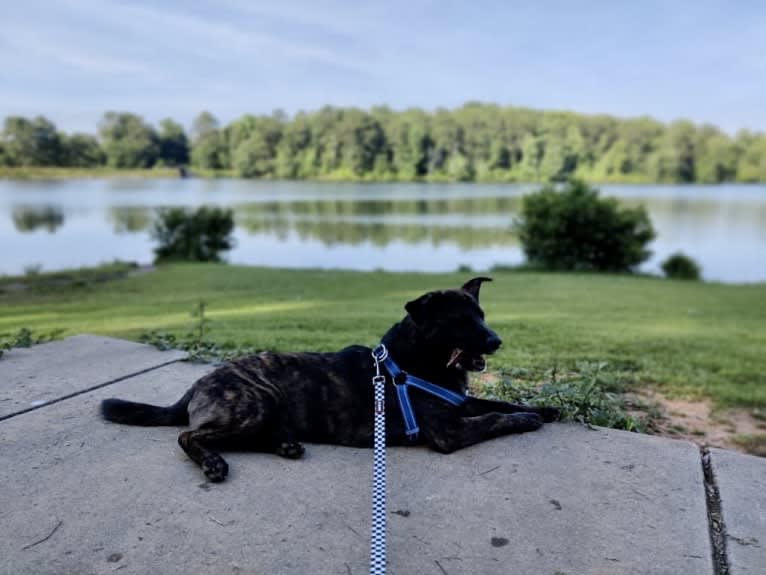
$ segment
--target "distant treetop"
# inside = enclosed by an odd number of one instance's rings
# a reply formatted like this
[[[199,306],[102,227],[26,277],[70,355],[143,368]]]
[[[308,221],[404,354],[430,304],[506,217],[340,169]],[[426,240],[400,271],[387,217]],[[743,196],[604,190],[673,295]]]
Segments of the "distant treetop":
[[[382,106],[367,110],[326,106],[314,112],[300,112],[290,117],[278,110],[269,115],[245,115],[222,127],[210,112],[202,112],[193,122],[190,139],[179,124],[168,118],[157,129],[133,113],[107,112],[98,126],[98,137],[82,134],[64,135],[47,118],[6,117],[0,139],[0,166],[108,166],[118,168],[189,165],[196,169],[231,170],[244,177],[309,179],[480,181],[562,181],[574,177],[592,181],[630,182],[713,183],[728,181],[766,182],[766,134],[740,130],[733,138],[712,125],[696,125],[685,120],[664,124],[647,117],[629,119],[555,111],[543,111],[471,102],[457,109],[428,112],[417,108],[397,111]]]

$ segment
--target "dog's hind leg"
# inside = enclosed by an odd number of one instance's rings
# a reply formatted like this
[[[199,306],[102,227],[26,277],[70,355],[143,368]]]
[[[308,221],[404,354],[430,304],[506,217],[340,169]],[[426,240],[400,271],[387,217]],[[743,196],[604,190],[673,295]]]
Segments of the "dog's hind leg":
[[[278,427],[271,436],[271,445],[273,452],[281,457],[292,459],[297,459],[302,457],[305,452],[303,445],[297,441],[295,435],[290,426],[287,412],[283,409]]]
[[[213,482],[222,482],[228,474],[228,465],[221,455],[209,448],[209,444],[221,440],[230,436],[231,430],[223,428],[203,428],[181,432],[178,438],[178,442],[181,447],[192,460],[199,465],[207,478]]]
[[[229,405],[222,409],[223,405],[217,404],[211,409],[208,403],[207,408],[193,415],[192,422],[197,424],[196,428],[180,433],[178,443],[191,459],[200,466],[210,481],[217,482],[223,481],[228,474],[228,465],[223,458],[214,448],[232,448],[271,453],[290,459],[300,458],[304,453],[304,448],[296,439],[289,427],[287,414],[276,401],[268,399],[260,402],[252,402],[246,411],[242,405]]]
[[[190,430],[182,432],[178,438],[178,443],[191,459],[200,466],[210,481],[217,482],[223,481],[228,474],[228,465],[223,458],[214,448],[235,447],[239,448],[269,450],[262,447],[269,445],[269,429],[272,423],[278,416],[279,407],[277,402],[269,398],[264,399],[253,393],[243,393],[239,390],[228,389],[221,393],[209,393],[196,395],[190,405]]]
[[[442,453],[449,453],[489,439],[509,434],[529,432],[539,429],[543,424],[542,418],[538,414],[524,412],[511,414],[493,413],[472,417],[457,418],[448,422],[430,422],[426,429],[435,431],[427,432],[427,442],[432,449]]]

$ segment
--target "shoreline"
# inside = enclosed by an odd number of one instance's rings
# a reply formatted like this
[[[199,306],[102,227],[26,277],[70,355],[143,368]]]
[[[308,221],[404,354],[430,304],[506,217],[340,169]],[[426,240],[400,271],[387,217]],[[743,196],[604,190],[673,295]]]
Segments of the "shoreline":
[[[129,169],[101,168],[43,167],[0,167],[0,181],[42,181],[49,180],[60,181],[82,179],[182,179],[179,173],[179,168],[163,167]],[[230,169],[214,170],[199,170],[187,168],[188,179],[235,179],[259,181],[290,182],[363,183],[379,184],[392,183],[412,183],[427,184],[431,183],[480,184],[544,185],[552,182],[545,180],[519,180],[512,178],[486,178],[470,180],[451,179],[442,175],[431,176],[417,179],[389,177],[379,178],[363,176],[351,177],[346,173],[338,174],[308,179],[270,178],[243,178]],[[716,183],[655,181],[642,178],[627,178],[589,179],[582,175],[574,176],[595,185],[613,185],[697,186],[714,187],[729,185],[766,185],[766,181],[725,181]]]

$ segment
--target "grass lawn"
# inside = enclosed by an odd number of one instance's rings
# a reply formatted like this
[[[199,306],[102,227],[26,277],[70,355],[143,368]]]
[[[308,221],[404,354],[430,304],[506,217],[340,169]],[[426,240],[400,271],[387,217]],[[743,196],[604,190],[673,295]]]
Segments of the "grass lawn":
[[[711,397],[717,405],[766,408],[766,284],[740,286],[672,281],[640,277],[510,271],[494,273],[495,283],[484,285],[482,299],[489,323],[505,340],[501,351],[490,360],[490,369],[525,368],[536,374],[555,366],[567,370],[579,360],[605,360],[634,382],[654,385],[667,394]],[[18,279],[0,278],[0,334],[26,327],[37,333],[63,328],[63,334],[92,333],[135,339],[150,329],[186,334],[196,322],[189,314],[201,299],[206,302],[210,338],[222,343],[247,344],[259,349],[292,350],[334,350],[352,343],[374,344],[389,326],[404,315],[403,304],[426,290],[460,286],[471,274],[412,274],[268,269],[210,264],[188,264],[163,267],[155,271],[113,281],[93,281],[92,276],[70,281],[50,281],[41,276],[20,289]]]

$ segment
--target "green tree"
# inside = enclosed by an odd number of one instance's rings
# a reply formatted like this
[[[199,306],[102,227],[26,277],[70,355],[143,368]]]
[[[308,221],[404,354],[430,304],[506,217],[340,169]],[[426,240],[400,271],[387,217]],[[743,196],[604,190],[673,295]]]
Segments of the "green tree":
[[[67,166],[80,167],[95,167],[103,165],[106,160],[106,156],[101,148],[97,139],[89,134],[76,133],[70,136],[62,138],[66,158],[65,163]]]
[[[99,136],[102,147],[106,155],[108,166],[116,168],[147,168],[153,166],[158,159],[160,150],[156,133],[150,125],[146,124],[140,116],[134,114],[122,112],[106,112],[99,125]]]
[[[657,149],[649,160],[649,175],[655,180],[661,182],[693,182],[695,178],[695,143],[696,137],[694,125],[686,121],[680,121],[672,124],[665,130],[659,141]]]
[[[735,144],[737,151],[738,159],[736,171],[736,180],[744,182],[762,182],[766,181],[766,135],[762,134],[754,134],[746,130],[742,130],[736,135]]]
[[[427,112],[417,108],[395,111],[383,105],[367,110],[326,106],[314,112],[301,112],[291,117],[278,110],[269,115],[245,115],[221,127],[210,112],[199,113],[192,126],[190,145],[180,125],[168,119],[160,123],[158,135],[135,114],[107,113],[100,127],[100,147],[111,167],[148,167],[158,162],[175,165],[189,161],[197,169],[233,169],[248,177],[386,179],[415,180],[424,179],[474,181],[563,181],[571,177],[600,181],[718,182],[731,181],[766,181],[766,134],[743,131],[733,138],[710,125],[697,126],[684,120],[665,125],[647,117],[620,119],[604,115],[586,115],[470,102],[456,109]],[[0,136],[0,164],[12,166],[62,165],[96,166],[102,161],[91,140],[58,133],[54,125],[44,118],[9,117]]]
[[[292,122],[287,123],[283,130],[282,137],[276,149],[275,172],[278,177],[292,179],[306,177],[311,177],[312,154],[307,154],[312,143],[312,135],[310,122],[304,113],[299,113]]]
[[[226,144],[220,131],[217,119],[209,112],[203,111],[194,119],[192,130],[192,138],[191,165],[196,168],[203,169],[221,169],[227,166],[227,153]]]
[[[704,126],[698,133],[697,143],[695,144],[696,154],[695,164],[697,167],[695,180],[702,183],[718,183],[735,179],[738,159],[735,145],[719,130],[712,126]]]
[[[429,159],[432,151],[433,143],[429,130],[429,119],[426,113],[418,109],[412,109],[396,114],[392,114],[388,120],[386,132],[387,156],[391,169],[403,179],[412,179],[419,178],[428,174],[431,167]]]
[[[356,109],[351,109],[344,113],[338,126],[337,133],[341,148],[342,164],[356,176],[360,176],[373,171],[377,155],[383,151],[385,144],[385,136],[382,129],[376,120],[366,113]]]
[[[12,166],[52,166],[61,165],[64,159],[61,138],[54,124],[43,116],[38,116],[31,120],[23,117],[6,117],[4,124],[1,141],[4,150],[5,164]]]
[[[233,167],[241,177],[249,178],[266,176],[272,174],[275,170],[275,161],[274,151],[263,133],[259,132],[255,132],[247,139],[239,144],[234,152],[232,163]]]
[[[159,156],[165,165],[174,166],[180,166],[188,164],[189,160],[189,142],[182,126],[170,118],[165,118],[159,124],[160,128],[158,136],[159,150]]]
[[[469,181],[473,179],[474,175],[474,168],[470,159],[458,151],[450,155],[447,165],[447,173],[453,180],[460,181]]]
[[[268,116],[258,116],[246,115],[229,125],[225,130],[230,152],[232,166],[242,177],[256,177],[273,176],[276,171],[278,149],[282,136],[284,117],[280,111]]]

